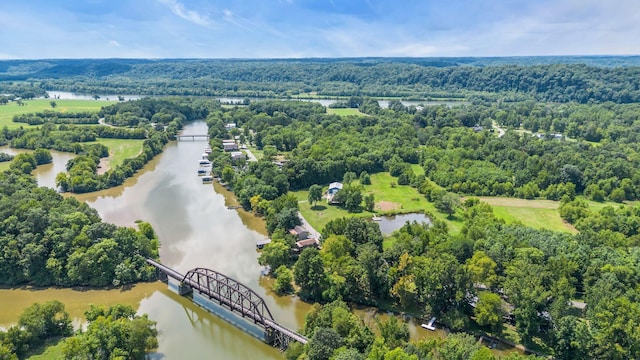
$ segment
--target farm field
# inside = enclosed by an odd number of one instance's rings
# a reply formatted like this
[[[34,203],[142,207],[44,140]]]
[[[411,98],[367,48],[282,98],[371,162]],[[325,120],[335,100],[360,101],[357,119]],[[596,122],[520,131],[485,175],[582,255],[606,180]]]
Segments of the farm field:
[[[29,113],[40,112],[46,110],[54,110],[60,112],[100,111],[101,107],[109,105],[117,101],[76,100],[56,99],[34,99],[34,100],[24,100],[24,106],[19,106],[16,102],[11,102],[5,105],[0,105],[0,127],[6,126],[11,129],[22,126],[27,127],[31,125],[20,123],[14,123],[12,120],[15,115]],[[51,108],[50,101],[55,101],[57,105],[55,108]]]

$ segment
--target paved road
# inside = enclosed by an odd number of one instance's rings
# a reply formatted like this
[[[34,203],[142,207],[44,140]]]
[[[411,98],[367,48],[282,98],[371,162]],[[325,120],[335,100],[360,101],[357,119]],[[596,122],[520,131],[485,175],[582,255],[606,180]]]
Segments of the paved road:
[[[309,234],[311,237],[315,237],[316,239],[320,239],[320,233],[311,226],[299,211],[298,214],[298,215],[302,221],[302,226],[308,230]]]
[[[502,129],[494,120],[493,124],[493,128],[495,128],[498,132],[498,137],[502,137],[505,133],[506,132],[503,127]]]
[[[246,152],[249,161],[253,161],[257,162],[258,160],[252,152],[247,148],[248,149],[242,149]]]

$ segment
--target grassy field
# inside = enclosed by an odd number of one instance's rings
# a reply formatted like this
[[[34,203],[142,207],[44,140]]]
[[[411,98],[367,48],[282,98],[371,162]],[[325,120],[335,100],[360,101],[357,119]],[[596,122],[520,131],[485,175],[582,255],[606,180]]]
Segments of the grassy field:
[[[576,229],[570,224],[567,223],[560,217],[558,209],[561,202],[548,200],[528,200],[515,198],[497,197],[479,197],[480,200],[487,203],[493,207],[495,216],[503,219],[508,223],[519,222],[527,226],[539,229],[547,229],[557,231],[576,233]],[[596,212],[607,206],[617,208],[623,204],[611,202],[601,202],[587,201],[591,210]],[[636,205],[638,202],[630,202],[625,205]]]
[[[479,197],[480,200],[487,203],[492,206],[496,217],[503,219],[508,223],[512,223],[519,222],[527,226],[538,229],[547,229],[556,231],[576,233],[575,228],[563,220],[560,216],[558,210],[559,202],[548,200],[528,200],[515,198],[497,197]]]
[[[329,221],[336,218],[354,216],[370,218],[374,215],[387,214],[419,212],[427,211],[431,213],[438,219],[445,221],[453,232],[458,232],[462,225],[461,221],[455,218],[451,219],[447,219],[446,215],[438,212],[432,203],[428,202],[423,195],[419,193],[416,189],[409,186],[391,186],[398,181],[388,173],[371,174],[371,180],[372,184],[364,186],[364,194],[373,193],[375,198],[376,208],[374,213],[366,211],[354,214],[348,212],[337,206],[330,206],[324,200],[320,202],[313,207],[307,202],[308,195],[308,191],[301,191],[293,192],[300,202],[299,205],[301,213],[305,218],[316,230],[321,231]]]
[[[109,148],[109,168],[122,164],[123,161],[128,158],[132,158],[136,156],[141,152],[144,140],[128,139],[115,139],[99,138],[96,142],[104,145]]]
[[[358,111],[358,109],[354,108],[327,108],[327,113],[331,114],[335,114],[340,116],[359,115],[366,115]]]
[[[19,123],[14,123],[12,120],[15,115],[29,113],[40,112],[44,110],[53,110],[61,112],[99,111],[102,106],[106,106],[116,102],[114,101],[77,100],[49,99],[24,100],[24,107],[12,102],[5,105],[0,105],[0,127],[6,126],[11,129],[30,125]],[[57,105],[55,108],[51,108],[50,101],[55,101]]]

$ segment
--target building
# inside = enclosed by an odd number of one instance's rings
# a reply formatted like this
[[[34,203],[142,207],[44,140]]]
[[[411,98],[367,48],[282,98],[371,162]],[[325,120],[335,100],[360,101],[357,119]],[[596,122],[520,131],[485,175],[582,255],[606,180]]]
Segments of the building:
[[[232,152],[231,153],[231,159],[235,161],[236,160],[246,160],[246,154],[242,152],[238,151],[234,151]]]
[[[296,252],[302,252],[305,248],[312,247],[319,248],[320,244],[320,242],[315,238],[309,238],[307,239],[301,240],[296,242],[295,247],[293,250]]]
[[[239,147],[235,140],[223,140],[223,150],[226,151],[238,151],[239,149]]]
[[[308,230],[303,227],[299,225],[298,225],[291,229],[290,228],[289,233],[297,237],[298,240],[304,240],[308,238],[309,234]]]
[[[229,123],[225,124],[225,130],[230,130],[236,128],[236,123]]]
[[[332,202],[333,198],[337,192],[343,188],[343,184],[339,182],[334,182],[329,185],[329,188],[327,192],[327,200],[330,204]]]

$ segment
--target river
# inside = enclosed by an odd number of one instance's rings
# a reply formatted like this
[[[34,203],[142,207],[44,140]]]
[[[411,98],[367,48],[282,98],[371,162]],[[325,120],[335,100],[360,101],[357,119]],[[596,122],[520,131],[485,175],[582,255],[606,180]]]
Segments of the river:
[[[276,320],[289,328],[298,329],[302,327],[305,315],[311,306],[294,297],[277,297],[269,290],[273,281],[260,275],[261,268],[257,261],[256,241],[265,237],[264,222],[242,210],[230,210],[226,206],[236,204],[232,194],[216,184],[203,184],[197,175],[198,163],[206,143],[202,141],[180,141],[169,143],[163,152],[150,162],[135,176],[126,180],[122,186],[90,194],[72,195],[96,208],[104,221],[123,226],[134,226],[137,219],[151,223],[160,239],[160,258],[163,263],[184,273],[195,267],[205,267],[219,271],[247,285],[263,297]],[[30,304],[55,299],[64,302],[76,325],[81,324],[83,313],[91,303],[102,304],[126,303],[138,308],[138,313],[147,313],[151,319],[157,322],[159,346],[152,359],[284,359],[280,352],[247,334],[168,289],[164,283],[137,284],[131,288],[111,290],[13,288],[0,290],[0,326],[5,328],[16,322],[19,314]],[[41,186],[55,187],[55,175],[64,170],[66,162],[74,155],[53,151],[54,164],[38,167],[33,174]],[[442,337],[446,334],[440,330],[433,332],[422,329],[413,320],[408,322],[412,338]],[[183,134],[206,134],[206,124],[200,121],[186,125]],[[375,313],[371,308],[355,311],[367,319]],[[17,151],[3,147],[0,152],[16,153]]]

